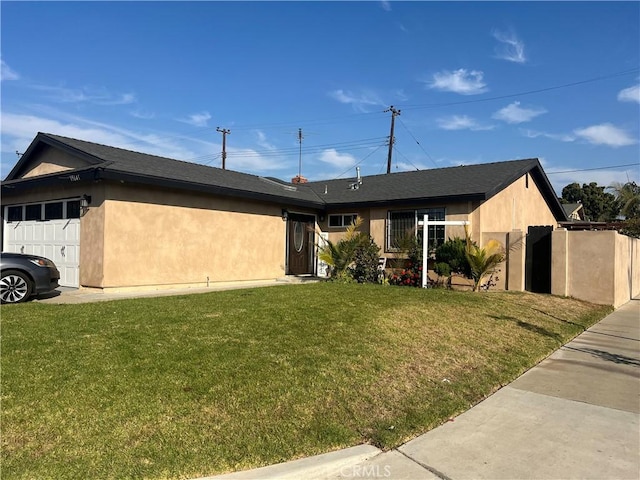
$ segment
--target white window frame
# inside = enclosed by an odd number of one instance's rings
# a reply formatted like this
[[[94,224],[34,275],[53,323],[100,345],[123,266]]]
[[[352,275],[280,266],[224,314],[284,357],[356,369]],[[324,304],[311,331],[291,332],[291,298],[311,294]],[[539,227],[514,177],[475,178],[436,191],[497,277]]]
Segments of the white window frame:
[[[327,224],[329,228],[344,228],[348,227],[357,221],[358,215],[357,213],[349,213],[345,214],[329,214],[328,217]],[[330,219],[340,217],[340,225],[332,225]],[[348,222],[344,221],[348,218]]]

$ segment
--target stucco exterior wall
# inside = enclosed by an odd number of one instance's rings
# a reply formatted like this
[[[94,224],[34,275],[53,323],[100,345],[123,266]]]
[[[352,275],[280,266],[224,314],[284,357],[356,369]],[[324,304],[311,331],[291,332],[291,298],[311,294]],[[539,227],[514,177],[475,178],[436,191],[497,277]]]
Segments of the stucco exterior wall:
[[[557,221],[542,195],[533,178],[529,176],[527,185],[527,175],[524,175],[509,186],[482,204],[478,210],[478,227],[481,232],[509,232],[515,230],[520,230],[526,233],[529,226],[541,226],[546,225],[557,226]],[[482,237],[481,242],[487,241]]]
[[[80,255],[79,278],[80,286],[93,287],[98,287],[102,286],[103,282],[104,260],[105,220],[105,185],[102,183],[92,185],[91,194],[91,203],[87,212],[80,220]]]
[[[111,184],[108,189],[104,209],[104,270],[101,288],[156,285],[197,284],[205,285],[209,282],[273,279],[283,276],[285,271],[285,255],[286,223],[281,219],[281,207],[254,202],[203,196],[153,189],[133,189]]]
[[[557,230],[552,233],[552,294],[570,296],[595,303],[611,305],[617,308],[635,296],[640,295],[640,240],[624,236],[614,231],[575,231]]]
[[[29,171],[28,171],[20,178],[26,178],[53,173],[84,167],[87,163],[80,159],[72,156],[58,149],[47,146],[42,147],[41,155],[38,160]]]

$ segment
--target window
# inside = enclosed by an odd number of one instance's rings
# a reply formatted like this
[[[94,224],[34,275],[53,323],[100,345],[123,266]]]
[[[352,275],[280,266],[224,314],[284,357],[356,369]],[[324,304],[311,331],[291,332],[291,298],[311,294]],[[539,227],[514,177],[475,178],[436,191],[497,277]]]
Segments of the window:
[[[6,208],[7,222],[18,222],[24,220],[29,221],[56,220],[80,218],[81,211],[80,200],[61,200],[52,202],[24,205],[9,206]]]
[[[63,217],[63,202],[57,202],[53,203],[49,203],[45,204],[45,220],[49,220],[62,219]]]
[[[25,211],[26,210],[25,220],[29,221],[30,220],[41,220],[42,218],[42,205],[40,204],[34,204],[30,205],[26,205]]]
[[[408,234],[416,235],[421,243],[423,236],[423,229],[418,227],[418,222],[422,220],[425,214],[429,216],[429,220],[445,221],[445,208],[432,208],[428,209],[397,211],[389,211],[387,225],[387,251],[393,251],[401,238]],[[429,248],[432,249],[443,243],[445,239],[445,229],[444,225],[432,225],[428,227],[429,229]]]
[[[22,221],[23,213],[23,206],[9,206],[8,209],[7,218],[8,222],[11,222]]]
[[[66,218],[80,218],[80,201],[78,200],[74,200],[72,201],[68,201],[67,204],[67,211]]]
[[[357,214],[343,214],[339,215],[329,215],[329,227],[347,227],[352,224],[356,222],[357,218]]]
[[[428,230],[429,248],[431,250],[436,248],[445,242],[445,225],[430,225]],[[422,220],[424,215],[428,215],[430,221],[445,221],[445,208],[436,208],[434,209],[430,209],[418,210],[417,213],[418,220]],[[423,236],[422,237],[423,230],[421,229],[418,233],[419,241],[422,242]]]

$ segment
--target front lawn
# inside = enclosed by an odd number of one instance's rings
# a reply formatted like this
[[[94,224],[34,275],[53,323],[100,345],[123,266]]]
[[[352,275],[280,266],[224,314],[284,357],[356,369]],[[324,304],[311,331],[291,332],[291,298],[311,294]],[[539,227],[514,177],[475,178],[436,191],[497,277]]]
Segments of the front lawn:
[[[609,308],[553,296],[499,292],[471,293],[383,286],[320,283],[72,305],[32,304],[2,306],[1,374],[2,398],[2,478],[150,478],[190,478],[262,466],[367,442],[389,449],[448,420],[510,381],[609,312]]]

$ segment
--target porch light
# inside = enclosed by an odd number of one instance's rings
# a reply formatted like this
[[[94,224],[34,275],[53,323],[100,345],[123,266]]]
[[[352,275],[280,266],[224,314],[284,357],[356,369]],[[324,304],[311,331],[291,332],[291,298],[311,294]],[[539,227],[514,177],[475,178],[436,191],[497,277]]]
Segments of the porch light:
[[[83,194],[80,199],[80,206],[81,210],[80,215],[83,216],[87,213],[89,209],[89,205],[91,204],[91,200],[92,200],[90,195]]]
[[[282,209],[281,216],[282,214],[282,219],[283,221],[287,221],[288,219],[289,213],[286,209]]]

